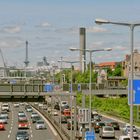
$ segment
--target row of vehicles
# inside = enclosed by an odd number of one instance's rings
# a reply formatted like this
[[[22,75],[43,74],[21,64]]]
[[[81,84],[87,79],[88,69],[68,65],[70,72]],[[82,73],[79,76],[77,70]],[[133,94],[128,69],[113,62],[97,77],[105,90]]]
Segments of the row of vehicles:
[[[121,136],[119,138],[119,140],[130,140],[130,125],[126,125],[122,128],[120,128],[120,126],[118,122],[113,120],[107,119],[102,119],[102,116],[95,111],[93,111],[91,115],[92,121],[92,128],[94,129],[95,133],[99,133],[97,135],[102,138],[116,138],[118,132],[116,134],[116,130],[119,131],[122,131],[120,132]],[[72,111],[70,106],[69,106],[67,101],[62,101],[59,103],[60,102],[56,102],[53,106],[53,108],[49,106],[48,106],[46,110],[48,110],[55,116],[52,112],[55,110],[60,113],[55,113],[61,115],[61,119],[59,118],[59,124],[61,120],[61,122],[68,130],[74,129],[74,118],[72,122],[71,119],[71,114],[73,118],[74,109],[74,107]],[[76,123],[77,125],[77,131],[79,134],[78,136],[79,138],[82,137],[82,125],[78,123],[78,119]],[[135,129],[134,127],[133,132],[134,139],[138,139],[139,137],[139,135],[136,128]],[[89,125],[86,125],[84,129],[86,130],[84,131],[89,131]],[[42,107],[43,109],[43,104]],[[61,109],[61,114],[60,112]],[[71,126],[72,124],[72,128]]]
[[[25,111],[19,111],[18,114],[18,129],[21,129],[19,130],[18,130],[16,136],[16,140],[29,140],[30,136],[28,131],[25,129],[29,129],[29,123],[30,123],[27,116],[26,117],[26,113],[30,113],[31,123],[35,124],[35,129],[37,130],[41,129],[45,129],[47,128],[45,123],[44,121],[37,112],[34,112],[32,107],[28,104],[25,104]],[[17,108],[19,106],[13,106]]]

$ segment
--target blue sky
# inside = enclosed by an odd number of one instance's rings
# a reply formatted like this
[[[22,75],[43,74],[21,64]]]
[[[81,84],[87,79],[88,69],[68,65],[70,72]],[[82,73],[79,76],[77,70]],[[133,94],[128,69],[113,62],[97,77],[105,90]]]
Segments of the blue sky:
[[[102,18],[111,20],[116,21],[122,21],[131,22],[136,21],[140,22],[140,0],[0,0],[0,46],[3,52],[4,57],[7,65],[13,65],[24,66],[25,54],[25,41],[28,40],[29,44],[29,54],[30,66],[35,65],[37,61],[41,61],[44,55],[47,57],[48,61],[56,61],[62,56],[68,60],[78,60],[79,54],[78,52],[70,52],[69,49],[71,47],[79,47],[79,27],[86,27],[86,47],[94,49],[101,48],[107,48],[109,47],[113,49],[112,52],[103,52],[95,53],[93,57],[93,61],[97,63],[107,61],[120,61],[124,59],[126,54],[130,52],[129,39],[129,30],[127,27],[108,25],[104,25],[100,26],[95,24],[94,21],[97,18]],[[139,46],[140,42],[140,27],[135,27],[135,48],[140,50]],[[0,56],[0,65],[2,65],[2,60]],[[87,61],[89,57],[87,53]]]

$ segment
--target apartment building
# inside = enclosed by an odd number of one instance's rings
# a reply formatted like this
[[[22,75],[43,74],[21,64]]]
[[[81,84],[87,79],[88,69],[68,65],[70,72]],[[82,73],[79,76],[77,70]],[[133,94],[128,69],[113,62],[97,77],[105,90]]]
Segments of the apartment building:
[[[131,55],[127,54],[125,57],[125,59],[122,63],[123,73],[124,77],[127,77],[127,79],[131,70]],[[133,60],[134,68],[133,66],[134,74],[139,74],[140,76],[140,54],[136,48],[134,51],[133,57],[134,55]]]

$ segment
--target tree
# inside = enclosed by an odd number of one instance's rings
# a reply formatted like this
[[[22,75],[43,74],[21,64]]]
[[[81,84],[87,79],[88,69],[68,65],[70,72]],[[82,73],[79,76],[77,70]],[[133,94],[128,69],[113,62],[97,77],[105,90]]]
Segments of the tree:
[[[122,76],[122,67],[120,63],[118,66],[117,64],[117,66],[114,71],[113,70],[112,76]]]

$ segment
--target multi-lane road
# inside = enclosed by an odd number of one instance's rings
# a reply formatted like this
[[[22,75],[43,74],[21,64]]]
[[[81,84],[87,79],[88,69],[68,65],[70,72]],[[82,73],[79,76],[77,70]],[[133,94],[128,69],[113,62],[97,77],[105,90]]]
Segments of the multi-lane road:
[[[0,131],[0,140],[15,140],[16,138],[16,134],[18,130],[18,112],[20,111],[24,111],[27,117],[28,121],[29,127],[26,131],[28,131],[30,139],[29,137],[29,139],[32,140],[45,140],[43,139],[52,140],[57,140],[57,133],[45,119],[41,114],[39,114],[45,122],[47,127],[47,129],[40,130],[36,130],[35,128],[35,124],[32,123],[31,116],[31,112],[26,112],[25,110],[25,106],[23,105],[18,106],[20,107],[14,107],[12,103],[9,103],[10,107],[10,111],[8,116],[9,116],[8,122],[9,123],[5,124],[5,128],[7,128],[3,131]],[[32,110],[35,112],[36,112],[36,110]]]
[[[3,131],[0,131],[0,140],[15,140],[16,134],[18,130],[18,112],[23,110],[26,115],[29,123],[29,129],[27,129],[27,130],[29,134],[29,140],[58,140],[58,134],[57,132],[45,118],[45,117],[36,110],[33,107],[33,112],[37,112],[44,121],[47,127],[47,129],[40,130],[36,130],[35,127],[35,123],[32,123],[31,114],[31,112],[27,112],[25,109],[25,105],[21,105],[18,107],[14,107],[14,105],[13,103],[9,103],[10,107],[9,117],[8,122],[5,126],[7,128]],[[52,112],[51,111],[53,117],[50,118],[52,118],[56,121],[53,121],[58,123],[56,124],[60,124],[59,119],[60,121],[60,115],[62,115],[60,112],[60,110],[54,110],[54,107],[53,105],[52,108],[53,112]],[[119,120],[114,120],[117,121],[118,121],[120,126],[120,130],[115,130],[115,138],[113,139],[118,139],[121,134],[122,136],[122,129],[125,123],[123,122],[119,122]],[[68,130],[67,128],[67,124],[62,124],[61,127],[64,131],[61,132],[63,132],[65,131],[69,136],[70,137],[72,133],[74,136],[74,131]],[[106,117],[108,116],[102,116],[102,122],[110,120],[112,120],[113,119]],[[96,133],[96,140],[101,140],[103,139],[99,137],[99,133]],[[40,106],[39,110],[43,110],[44,114],[45,112],[47,115],[47,110],[44,110],[41,107]],[[58,115],[55,114],[55,116],[53,113],[55,111]],[[137,130],[140,135],[140,131],[138,128]],[[38,109],[38,105],[34,105],[37,107]],[[79,131],[80,130],[77,130],[77,134]],[[111,137],[110,140],[113,140]]]

